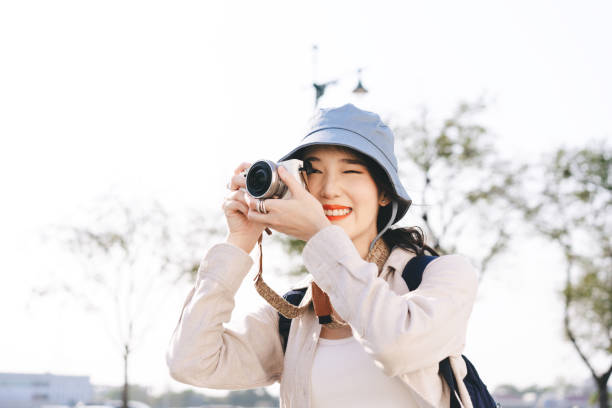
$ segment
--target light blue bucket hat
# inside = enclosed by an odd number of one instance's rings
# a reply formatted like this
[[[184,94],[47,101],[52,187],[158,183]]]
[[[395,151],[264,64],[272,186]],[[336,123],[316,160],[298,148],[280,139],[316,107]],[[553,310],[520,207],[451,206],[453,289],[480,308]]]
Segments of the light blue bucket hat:
[[[352,104],[346,104],[337,108],[320,109],[311,119],[307,133],[298,146],[278,161],[282,161],[297,158],[304,148],[315,145],[334,145],[348,147],[368,156],[380,165],[387,175],[392,185],[395,195],[392,201],[392,212],[388,225],[383,228],[372,242],[370,248],[383,233],[405,215],[412,201],[401,183],[398,173],[398,163],[394,153],[394,135],[390,128],[384,124],[377,114],[359,109]]]

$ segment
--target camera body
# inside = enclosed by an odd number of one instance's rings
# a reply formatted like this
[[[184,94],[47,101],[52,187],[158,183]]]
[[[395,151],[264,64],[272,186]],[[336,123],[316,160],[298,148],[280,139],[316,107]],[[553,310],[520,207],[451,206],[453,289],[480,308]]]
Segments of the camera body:
[[[283,161],[276,163],[269,160],[258,160],[242,172],[246,180],[246,188],[248,193],[253,197],[259,199],[276,198],[287,199],[291,197],[290,191],[280,178],[277,170],[279,166],[283,166],[289,173],[305,187],[306,185],[302,176],[303,162],[297,159]]]

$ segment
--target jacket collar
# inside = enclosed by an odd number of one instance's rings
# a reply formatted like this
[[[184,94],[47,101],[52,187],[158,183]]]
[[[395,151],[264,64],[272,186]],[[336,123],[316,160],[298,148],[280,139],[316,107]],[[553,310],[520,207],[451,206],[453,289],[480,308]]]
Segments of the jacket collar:
[[[380,273],[379,277],[385,280],[388,280],[390,274],[392,274],[398,270],[403,271],[403,269],[411,258],[415,256],[413,252],[397,246],[392,249],[392,250]],[[308,288],[307,289],[300,305],[306,305],[312,301],[312,296],[310,284],[313,280],[313,276],[309,274],[298,282],[291,286],[292,289]]]
[[[395,246],[392,250],[388,258],[383,267],[380,275],[379,276],[385,280],[388,280],[389,275],[399,270],[401,272],[404,268],[410,259],[417,255],[412,252],[399,246]]]

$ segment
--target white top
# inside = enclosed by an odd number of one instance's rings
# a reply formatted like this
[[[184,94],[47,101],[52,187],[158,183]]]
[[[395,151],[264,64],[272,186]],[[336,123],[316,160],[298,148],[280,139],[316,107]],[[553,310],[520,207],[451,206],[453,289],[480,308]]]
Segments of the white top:
[[[372,357],[366,353],[362,345],[352,336],[341,339],[329,339],[319,338],[312,367],[312,408],[336,408],[340,407],[365,408],[417,407],[418,405],[409,389],[399,378],[387,376],[376,364]]]
[[[330,225],[317,233],[306,243],[302,255],[304,264],[310,273],[305,279],[314,281],[326,293],[338,314],[350,324],[355,338],[369,356],[380,365],[387,376],[399,379],[413,394],[420,408],[450,407],[450,392],[438,373],[439,360],[448,355],[455,378],[464,379],[467,369],[461,354],[464,349],[469,318],[477,293],[478,273],[465,256],[456,254],[440,256],[426,266],[420,287],[410,292],[400,273],[415,254],[398,246],[393,249],[380,274],[377,265],[363,260],[350,239],[340,226]],[[199,387],[230,390],[263,387],[280,381],[280,407],[285,408],[311,408],[312,367],[321,327],[312,306],[291,322],[291,329],[284,354],[278,327],[279,320],[278,311],[265,302],[238,320],[231,315],[236,302],[235,295],[254,263],[249,254],[232,244],[222,243],[210,248],[200,265],[195,283],[186,297],[168,346],[166,357],[170,375],[177,381]],[[462,381],[458,381],[459,394],[465,408],[473,408],[467,388]],[[308,287],[300,305],[307,305],[313,301],[310,283],[298,287]]]

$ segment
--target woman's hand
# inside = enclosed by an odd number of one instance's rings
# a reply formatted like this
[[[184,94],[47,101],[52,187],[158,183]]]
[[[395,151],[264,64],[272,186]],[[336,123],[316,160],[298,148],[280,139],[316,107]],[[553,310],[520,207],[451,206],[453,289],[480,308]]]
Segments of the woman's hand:
[[[244,162],[234,170],[234,175],[228,185],[231,193],[226,196],[222,208],[225,215],[228,228],[228,235],[225,241],[235,245],[250,253],[255,245],[259,237],[267,226],[261,223],[256,220],[252,220],[247,217],[249,210],[249,199],[253,200],[246,192],[246,190],[240,190],[246,188],[246,178],[240,173],[252,164]]]
[[[275,230],[292,236],[303,241],[307,241],[320,230],[332,224],[325,215],[321,203],[300,184],[283,166],[279,166],[277,170],[280,178],[288,187],[292,196],[290,199],[265,199],[265,207],[268,213],[264,214],[257,212],[257,200],[250,198],[250,202],[248,214],[248,219],[254,222],[269,226]]]

